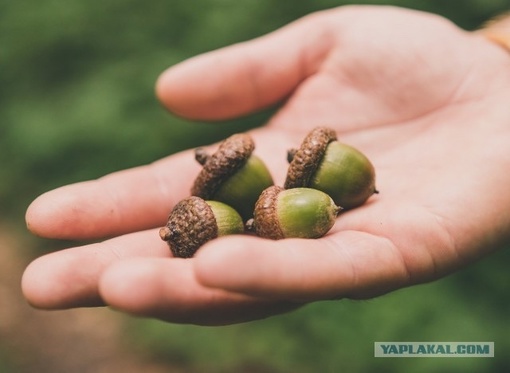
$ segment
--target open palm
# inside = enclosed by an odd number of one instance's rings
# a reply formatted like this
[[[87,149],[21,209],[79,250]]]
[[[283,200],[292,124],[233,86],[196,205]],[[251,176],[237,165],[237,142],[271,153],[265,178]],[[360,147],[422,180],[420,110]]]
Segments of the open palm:
[[[365,205],[342,214],[329,234],[318,240],[291,239],[272,241],[249,236],[230,236],[208,242],[193,259],[173,259],[165,243],[160,240],[156,229],[164,224],[172,206],[187,195],[199,168],[189,150],[146,166],[115,173],[94,181],[71,185],[46,193],[33,202],[26,215],[29,228],[38,235],[56,238],[78,239],[117,236],[103,242],[56,252],[37,259],[25,271],[23,282],[24,295],[34,306],[50,309],[107,304],[127,312],[175,322],[218,324],[241,322],[291,310],[307,302],[324,299],[367,298],[410,285],[437,279],[495,250],[510,239],[510,171],[510,56],[475,33],[467,33],[438,16],[390,7],[343,7],[313,14],[267,36],[197,57],[167,70],[158,81],[157,92],[162,102],[176,114],[193,119],[214,120],[237,117],[285,100],[280,110],[266,125],[253,131],[257,154],[266,161],[277,183],[282,186],[287,167],[286,150],[297,145],[314,126],[325,125],[336,129],[339,139],[362,150],[376,167],[378,195],[371,197]]]

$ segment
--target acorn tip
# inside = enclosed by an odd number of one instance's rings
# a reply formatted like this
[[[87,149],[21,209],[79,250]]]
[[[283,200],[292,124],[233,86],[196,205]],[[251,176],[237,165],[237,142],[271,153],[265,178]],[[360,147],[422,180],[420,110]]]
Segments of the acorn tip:
[[[159,231],[160,238],[165,241],[168,241],[172,236],[172,232],[167,226],[162,228]]]

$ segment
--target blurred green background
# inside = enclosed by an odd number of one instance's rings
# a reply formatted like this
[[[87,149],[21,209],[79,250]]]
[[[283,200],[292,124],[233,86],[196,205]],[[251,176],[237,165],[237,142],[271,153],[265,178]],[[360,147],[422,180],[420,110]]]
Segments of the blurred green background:
[[[472,372],[510,372],[510,358],[508,278],[509,250],[504,250],[456,274],[437,282],[399,291],[370,301],[344,301],[315,303],[290,314],[250,323],[218,328],[209,328],[167,324],[157,321],[132,318],[107,310],[79,310],[51,313],[32,310],[22,301],[18,280],[25,264],[40,254],[69,244],[30,237],[25,231],[23,214],[30,201],[43,192],[65,184],[99,177],[110,172],[147,163],[180,150],[221,139],[229,134],[262,124],[271,113],[267,112],[223,123],[191,123],[170,115],[159,105],[154,95],[154,81],[166,67],[200,53],[259,36],[313,11],[349,4],[390,4],[425,10],[443,15],[466,29],[474,29],[488,18],[509,8],[507,0],[420,1],[416,0],[351,2],[327,0],[303,0],[295,2],[260,0],[168,0],[34,1],[0,1],[0,235],[9,236],[2,241],[0,291],[0,372],[89,372],[112,371],[129,362],[139,371],[198,372]],[[492,359],[461,358],[374,359],[373,354],[374,341],[495,341],[496,357]],[[35,332],[45,336],[38,341],[32,338]],[[110,334],[100,331],[109,324]],[[79,341],[80,353],[74,351]]]

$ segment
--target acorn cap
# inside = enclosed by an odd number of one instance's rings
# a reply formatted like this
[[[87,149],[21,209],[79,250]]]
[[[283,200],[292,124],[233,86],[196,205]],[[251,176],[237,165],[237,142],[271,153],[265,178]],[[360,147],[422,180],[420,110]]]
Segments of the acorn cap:
[[[189,258],[198,250],[198,248],[210,240],[218,236],[218,228],[213,211],[206,201],[196,196],[192,196],[180,201],[172,210],[165,227],[161,228],[159,232],[161,239],[167,242],[174,256],[178,257]]]
[[[195,149],[195,159],[204,166],[195,180],[191,190],[191,194],[205,199],[211,199],[221,186],[221,184],[243,166],[251,155],[255,147],[253,139],[247,134],[244,133],[240,134],[234,134],[223,141],[216,152],[211,155],[207,155],[202,148]]]
[[[284,190],[284,188],[274,185],[265,189],[261,194],[255,206],[254,214],[254,218],[247,223],[248,230],[254,230],[259,236],[276,240],[284,238],[284,234],[280,227],[278,220],[277,206],[276,202],[278,194]]]
[[[325,154],[329,143],[338,140],[335,131],[326,127],[317,127],[308,134],[303,141],[300,148],[296,150],[289,150],[288,155],[289,166],[284,186],[287,189],[299,187],[307,187],[316,171]]]

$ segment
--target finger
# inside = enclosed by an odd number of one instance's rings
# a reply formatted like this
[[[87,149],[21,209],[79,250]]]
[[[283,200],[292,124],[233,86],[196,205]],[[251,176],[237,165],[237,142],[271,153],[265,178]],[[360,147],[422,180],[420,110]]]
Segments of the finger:
[[[348,297],[357,298],[371,297],[405,285],[409,280],[408,272],[402,258],[394,246],[389,240],[366,233],[351,231],[345,231],[316,240],[292,239],[277,241],[231,237],[210,244],[197,253],[194,265],[198,281],[206,286],[258,296],[299,301],[308,301]]]
[[[104,270],[113,263],[129,257],[145,256],[158,257],[167,257],[171,255],[167,245],[160,239],[157,230],[152,230],[119,237],[99,243],[82,246],[56,252],[38,258],[27,267],[22,277],[22,291],[29,303],[38,308],[47,309],[62,309],[75,307],[103,305],[103,302],[98,291],[98,281]]]
[[[181,116],[198,119],[212,120],[225,119],[245,114],[266,107],[283,99],[304,79],[315,71],[328,50],[329,41],[318,28],[313,15],[299,20],[275,32],[251,41],[231,46],[196,57],[170,68],[161,75],[156,85],[156,91],[160,100],[168,109]]]
[[[100,294],[107,304],[119,310],[142,316],[158,318],[169,322],[190,323],[204,325],[222,325],[249,321],[292,310],[301,305],[293,302],[270,301],[217,289],[208,288],[198,283],[194,277],[192,259],[173,258],[169,259],[138,258],[119,262],[112,266],[105,272],[100,281]]]
[[[62,187],[46,193],[37,198],[29,207],[26,214],[27,227],[34,233],[46,237],[62,239],[86,239],[117,235],[150,228],[164,224],[172,206],[189,193],[192,181],[198,172],[199,168],[190,152],[183,152],[146,166],[139,167],[114,173],[94,181],[88,181]]]

